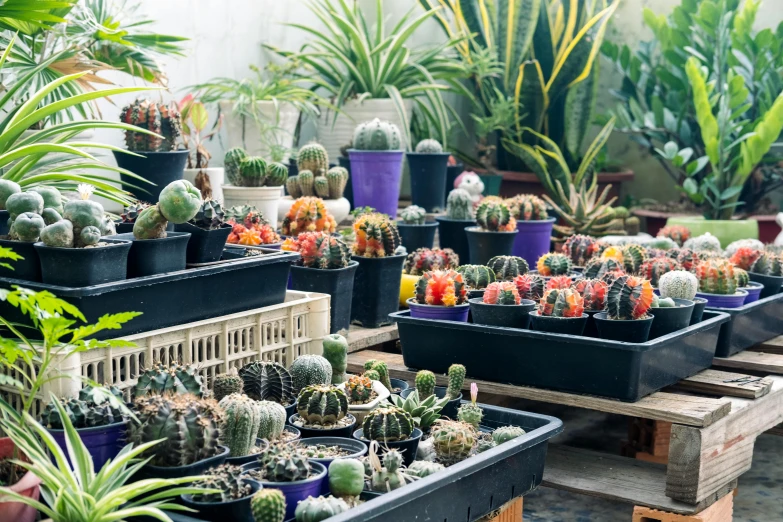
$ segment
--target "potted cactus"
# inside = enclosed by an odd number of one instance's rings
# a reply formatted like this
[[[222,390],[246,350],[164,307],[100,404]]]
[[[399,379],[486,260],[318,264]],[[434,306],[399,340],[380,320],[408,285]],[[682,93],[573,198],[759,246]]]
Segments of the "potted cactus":
[[[488,285],[496,281],[496,277],[494,271],[489,267],[482,265],[476,265],[464,264],[455,269],[462,275],[469,299],[482,297],[484,292]]]
[[[505,202],[516,221],[516,227],[519,232],[515,238],[512,251],[513,255],[523,258],[530,264],[538,260],[541,255],[549,252],[553,226],[557,218],[548,216],[546,205],[538,196],[527,194],[521,194],[508,199]]]
[[[352,226],[357,239],[353,246],[353,260],[359,263],[355,277],[351,315],[351,321],[367,328],[377,328],[390,322],[388,315],[398,310],[398,302],[401,284],[401,273],[407,255],[396,252],[400,245],[400,237],[396,226],[387,216],[377,213],[367,213],[358,217]]]
[[[748,270],[750,280],[764,285],[764,289],[760,292],[760,298],[765,298],[776,294],[780,292],[783,281],[783,257],[771,251],[763,251],[750,266]]]
[[[161,190],[171,182],[182,179],[189,154],[187,149],[176,150],[182,131],[181,116],[175,104],[167,105],[148,100],[138,99],[123,108],[119,119],[123,123],[135,126],[150,132],[146,133],[125,130],[125,142],[127,149],[135,155],[125,153],[121,151],[113,151],[118,166],[126,171],[120,177],[127,190],[137,198],[154,204],[158,202]],[[141,188],[137,187],[140,177],[152,183]]]
[[[170,183],[160,193],[158,203],[143,210],[135,221],[132,233],[118,234],[116,238],[132,241],[128,262],[128,277],[140,277],[169,272],[184,270],[187,263],[187,249],[191,233],[181,231],[167,232],[168,223],[180,224],[188,222],[196,216],[202,208],[203,202],[199,191],[189,181],[179,180]]]
[[[469,299],[470,308],[474,323],[493,326],[500,326],[514,328],[528,328],[530,321],[529,312],[536,309],[536,302],[531,300],[521,300],[516,286],[513,281],[500,281],[491,283],[487,286],[482,298],[475,298]]]
[[[292,376],[286,368],[276,362],[252,361],[241,368],[238,373],[243,382],[243,391],[250,398],[257,401],[271,401],[282,405],[286,410],[286,418],[290,417],[296,410],[296,400]]]
[[[465,228],[476,224],[474,206],[471,194],[467,190],[459,188],[450,191],[447,198],[445,216],[435,216],[438,223],[438,237],[441,248],[451,248],[458,254],[461,263],[465,264],[469,262],[470,252]]]
[[[584,313],[589,316],[582,335],[594,337],[597,336],[597,329],[593,319],[594,315],[604,311],[606,306],[606,299],[608,291],[608,287],[607,283],[599,279],[594,279],[582,278],[571,284],[572,288],[578,292],[582,297],[584,301]]]
[[[552,277],[559,276],[566,276],[572,274],[572,263],[570,257],[561,253],[546,253],[537,259],[536,268],[538,274],[548,280]],[[584,275],[591,278],[586,269]]]
[[[516,277],[529,273],[529,266],[526,260],[520,257],[508,255],[501,255],[491,258],[485,265],[492,270],[497,281],[513,281]]]
[[[70,287],[82,287],[126,279],[129,262],[130,242],[117,235],[107,238],[103,236],[114,232],[113,223],[105,217],[102,205],[89,199],[94,187],[81,183],[78,187],[79,198],[64,203],[62,219],[58,219],[54,214],[38,217],[31,213],[22,214],[16,217],[11,225],[11,234],[22,232],[24,223],[24,234],[31,234],[30,229],[38,230],[42,220],[50,219],[50,224],[40,230],[40,242],[33,243],[40,261],[42,282],[46,284]],[[15,197],[24,197],[43,205],[43,200],[32,193],[23,193],[9,198],[15,208]],[[42,214],[47,212],[41,208]]]
[[[589,235],[575,234],[568,237],[563,244],[562,253],[568,256],[571,260],[573,270],[581,272],[585,266],[599,251],[599,246],[595,238]]]
[[[261,484],[245,475],[239,465],[223,464],[205,472],[204,477],[193,483],[193,487],[212,490],[217,490],[217,492],[184,494],[179,497],[183,505],[196,511],[200,519],[210,522],[222,522],[226,520],[252,520],[251,499],[254,494],[261,489]]]
[[[648,339],[653,318],[648,312],[652,304],[654,296],[652,285],[645,279],[635,276],[624,275],[616,279],[609,287],[607,298],[607,311],[596,314],[594,318],[600,336],[605,339],[635,343],[645,343]]]
[[[707,307],[736,308],[742,306],[747,296],[747,291],[738,289],[733,264],[728,260],[717,258],[709,258],[694,265],[693,271],[699,282],[699,288],[696,295],[707,300]]]
[[[445,209],[447,168],[450,156],[450,152],[444,152],[441,143],[434,139],[424,139],[417,144],[414,152],[408,152],[407,157],[411,181],[411,195],[413,204],[424,208],[427,212],[438,213]]]
[[[186,254],[186,263],[191,264],[197,264],[214,262],[220,259],[228,237],[233,232],[233,226],[227,223],[224,210],[220,202],[209,199],[202,202],[201,206],[195,216],[190,220],[184,223],[175,224],[175,232],[186,232],[190,234],[187,245]]]
[[[412,317],[428,319],[448,320],[462,322],[466,322],[470,308],[467,298],[467,291],[461,274],[454,270],[435,270],[423,274],[416,285],[416,295],[407,301]]]
[[[302,438],[329,436],[334,437],[349,437],[353,431],[357,421],[355,417],[348,412],[349,400],[344,388],[328,384],[323,385],[312,385],[304,387],[299,393],[297,400],[297,412],[289,418],[289,423],[299,429]]]
[[[465,228],[468,241],[471,264],[486,264],[491,258],[501,255],[511,255],[515,238],[519,233],[516,227],[516,220],[512,215],[507,205],[501,201],[486,199],[480,203],[476,211],[476,221],[478,226]]]
[[[743,304],[748,304],[759,300],[761,292],[765,289],[762,283],[751,281],[749,274],[747,271],[735,265],[734,271],[737,282],[738,288],[747,292],[748,294]]]
[[[260,212],[271,224],[273,228],[277,228],[279,202],[282,195],[283,187],[288,177],[288,170],[286,166],[277,162],[267,162],[264,158],[257,156],[249,156],[243,148],[235,147],[226,152],[224,160],[225,177],[229,183],[222,186],[223,192],[223,203],[226,207],[248,205],[257,207]]]
[[[654,288],[658,287],[659,281],[661,276],[668,272],[674,271],[683,269],[682,267],[676,260],[666,256],[660,256],[646,260],[639,268],[638,273],[650,282]]]
[[[348,150],[351,164],[351,179],[355,207],[370,206],[394,219],[397,212],[401,181],[403,154],[401,131],[395,124],[377,119],[358,125],[355,130],[351,149]]]
[[[364,442],[369,448],[373,440],[389,450],[395,450],[402,453],[405,466],[412,463],[415,457],[418,446],[423,434],[421,430],[415,427],[415,422],[411,414],[401,408],[389,404],[374,409],[365,416],[361,428],[354,431],[353,438]]]
[[[226,221],[233,227],[227,239],[227,243],[245,246],[260,246],[272,249],[281,249],[282,239],[271,224],[263,216],[256,207],[244,205],[245,206],[235,206],[224,210]]]
[[[400,219],[397,223],[403,245],[409,252],[421,248],[432,248],[434,243],[435,233],[438,227],[438,223],[434,221],[428,222],[426,219],[426,210],[423,208],[414,204],[407,207],[401,210],[399,215]]]
[[[694,302],[689,300],[666,297],[664,298],[654,294],[652,304],[649,312],[654,318],[651,327],[649,338],[654,339],[680,330],[689,326],[694,306]]]
[[[699,281],[692,272],[684,270],[676,270],[663,274],[660,278],[658,284],[658,290],[659,296],[663,298],[680,299],[688,300],[693,302],[694,306],[689,324],[692,325],[701,321],[703,313],[707,303],[707,299],[700,297],[696,297],[699,285]]]
[[[457,269],[459,263],[459,259],[452,249],[447,248],[443,249],[437,248],[419,248],[407,254],[403,268],[403,272],[400,291],[400,305],[407,308],[406,300],[415,295],[415,287],[420,276],[427,271],[447,269]]]
[[[461,403],[463,396],[461,391],[464,384],[466,373],[466,368],[460,364],[451,364],[447,370],[448,386],[436,386],[436,377],[430,370],[422,370],[417,373],[415,380],[415,388],[410,388],[405,390],[400,393],[401,398],[406,399],[415,391],[421,400],[425,400],[434,394],[439,400],[445,398],[449,400],[442,408],[441,415],[450,418],[456,418],[458,408]]]
[[[357,422],[361,423],[368,412],[374,409],[381,403],[385,403],[391,394],[391,388],[387,388],[380,380],[380,378],[374,378],[372,373],[370,376],[364,375],[352,375],[346,382],[339,384],[340,388],[344,390],[348,397],[349,408],[348,412],[355,417]]]
[[[553,288],[544,292],[537,311],[529,312],[532,330],[571,335],[582,335],[587,321],[588,315],[584,313],[584,299],[577,291],[571,288],[561,289]]]
[[[149,207],[149,203],[141,201],[136,201],[124,207],[123,206],[123,211],[120,215],[120,219],[115,222],[115,229],[118,234],[132,232],[135,221],[139,216],[143,210]],[[169,229],[173,230],[173,224],[171,224]]]
[[[256,459],[255,455],[268,447],[268,439],[258,438],[258,433],[262,422],[260,402],[256,402],[245,395],[240,393],[233,393],[220,398],[219,406],[225,413],[221,427],[220,443],[229,449],[229,455],[225,462],[238,466]]]
[[[325,205],[323,200],[317,197],[309,196],[304,196],[296,199],[283,219],[281,226],[281,231],[284,236],[295,236],[303,232],[323,232],[329,234],[335,232],[337,224],[335,219],[329,212]]]
[[[290,237],[281,245],[283,250],[299,252],[301,257],[297,264],[291,266],[291,288],[295,290],[324,293],[331,295],[330,318],[330,333],[337,333],[348,329],[351,318],[351,309],[355,274],[360,263],[351,259],[350,248],[343,240],[323,232],[302,232],[296,238]]]

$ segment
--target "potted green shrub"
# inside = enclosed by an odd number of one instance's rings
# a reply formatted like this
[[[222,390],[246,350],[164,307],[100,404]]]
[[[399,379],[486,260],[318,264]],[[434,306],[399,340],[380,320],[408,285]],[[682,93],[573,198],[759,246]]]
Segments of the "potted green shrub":
[[[700,297],[696,297],[699,286],[699,282],[695,275],[691,272],[683,270],[676,270],[663,274],[660,278],[658,284],[658,291],[661,298],[682,299],[692,301],[694,305],[689,325],[695,324],[701,321],[703,313],[707,303],[707,299]]]
[[[254,206],[272,224],[273,228],[277,228],[278,208],[284,185],[288,177],[288,168],[278,162],[268,162],[260,156],[249,156],[244,149],[237,147],[227,151],[224,160],[225,175],[228,183],[223,185],[224,206]]]
[[[446,320],[462,322],[466,322],[470,308],[462,275],[454,270],[438,270],[423,273],[416,285],[416,295],[407,301],[412,317],[428,319]]]
[[[446,178],[448,162],[451,156],[449,152],[444,152],[441,143],[434,139],[424,139],[417,144],[414,152],[410,152],[406,154],[410,171],[411,181],[411,195],[413,204],[424,208],[427,212],[438,213],[445,209],[446,199]]]
[[[738,289],[733,264],[728,260],[717,258],[711,258],[694,265],[693,271],[699,281],[699,287],[696,296],[707,299],[707,307],[736,308],[742,306],[747,296],[747,291]]]
[[[476,222],[478,226],[464,228],[468,241],[471,264],[486,264],[491,258],[501,255],[511,255],[516,235],[519,233],[516,227],[516,221],[507,206],[502,201],[487,200],[481,202],[476,210]]]
[[[422,437],[422,431],[415,427],[415,422],[411,414],[400,408],[389,404],[375,409],[366,415],[362,424],[362,428],[356,430],[353,434],[353,438],[363,441],[369,448],[372,442],[376,442],[391,450],[396,450],[402,453],[404,464],[410,464],[414,460],[419,443]]]
[[[634,343],[642,343],[647,342],[654,317],[648,313],[653,301],[654,296],[652,286],[649,281],[635,276],[623,275],[614,280],[609,287],[606,312],[597,313],[594,317],[599,335],[605,339]]]
[[[438,223],[434,221],[430,222],[426,222],[426,210],[423,208],[414,204],[405,208],[400,211],[400,219],[397,223],[397,227],[400,233],[402,244],[408,251],[412,251],[422,248],[433,248],[435,233],[438,228]]]
[[[351,163],[351,180],[355,207],[370,206],[379,212],[395,218],[397,213],[404,152],[400,130],[395,124],[377,119],[357,125],[353,137],[352,148],[348,150]]]
[[[512,251],[513,255],[525,259],[529,265],[538,260],[541,255],[549,252],[553,225],[557,219],[549,217],[544,201],[534,195],[526,194],[521,194],[505,201],[516,221],[518,233],[515,239]]]
[[[465,228],[476,224],[473,202],[470,193],[466,190],[457,188],[450,191],[447,198],[446,209],[446,215],[435,218],[438,223],[438,235],[440,248],[451,248],[459,257],[460,263],[465,264],[470,263],[470,252]]]
[[[653,301],[649,312],[654,318],[651,327],[649,338],[654,339],[675,332],[684,328],[689,327],[694,305],[693,301],[681,299],[667,298],[660,298],[656,295],[653,295]]]
[[[248,520],[252,517],[251,504],[251,497],[261,489],[261,484],[244,475],[241,467],[229,464],[223,464],[205,472],[203,478],[193,483],[193,487],[203,491],[181,495],[181,502],[187,507],[196,511],[201,519],[211,522],[221,522],[225,520]]]
[[[329,436],[330,437],[349,437],[353,431],[357,421],[355,417],[348,412],[349,402],[348,396],[343,388],[328,384],[317,384],[304,387],[299,393],[297,400],[297,412],[289,418],[289,423],[299,429],[302,438]]]
[[[587,321],[588,315],[584,313],[584,300],[578,292],[570,288],[562,289],[554,289],[546,290],[536,311],[529,312],[532,330],[572,335],[582,335]]]
[[[748,271],[750,279],[755,282],[763,284],[764,288],[760,294],[760,298],[768,297],[777,294],[780,290],[783,283],[783,258],[778,254],[768,251],[763,251],[751,265]]]
[[[191,264],[197,264],[214,262],[220,260],[227,240],[233,229],[232,225],[227,223],[224,210],[221,204],[217,200],[208,199],[203,201],[199,210],[192,219],[184,223],[175,224],[174,232],[185,232],[190,234],[187,245],[186,254],[186,263]]]
[[[536,302],[531,300],[522,300],[515,285],[512,281],[493,282],[487,286],[482,298],[475,298],[469,299],[471,313],[475,324],[516,328],[528,328],[530,321],[529,312],[536,309]]]

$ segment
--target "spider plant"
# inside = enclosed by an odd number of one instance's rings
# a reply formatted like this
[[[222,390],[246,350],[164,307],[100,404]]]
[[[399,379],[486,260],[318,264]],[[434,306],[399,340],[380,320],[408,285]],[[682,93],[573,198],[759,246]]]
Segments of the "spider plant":
[[[433,133],[430,137],[438,139],[445,147],[449,138],[450,118],[460,120],[453,108],[444,102],[442,93],[447,90],[471,95],[460,82],[465,76],[465,69],[452,50],[464,38],[460,36],[448,38],[444,43],[420,49],[410,49],[409,39],[420,26],[434,15],[437,9],[430,9],[414,17],[414,8],[403,16],[388,34],[385,29],[383,15],[383,0],[376,0],[376,17],[373,29],[356,1],[342,0],[309,1],[308,6],[325,28],[293,23],[286,25],[305,31],[312,39],[297,52],[286,52],[271,46],[265,47],[285,57],[295,57],[303,63],[305,68],[301,75],[315,84],[340,108],[350,99],[389,98],[394,102],[403,123],[406,141],[410,143],[410,126],[405,107],[405,100],[413,99],[417,110]]]
[[[38,31],[51,28],[53,24],[66,22],[64,18],[74,5],[74,1],[26,0],[5,0],[0,6],[0,30],[9,30],[26,34],[32,34]]]

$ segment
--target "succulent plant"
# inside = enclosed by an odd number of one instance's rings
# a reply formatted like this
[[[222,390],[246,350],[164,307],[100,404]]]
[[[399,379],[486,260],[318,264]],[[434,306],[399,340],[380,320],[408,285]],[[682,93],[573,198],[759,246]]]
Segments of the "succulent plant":
[[[42,216],[32,212],[25,212],[16,216],[9,228],[9,239],[32,243],[37,242],[42,232],[47,225]]]
[[[40,231],[40,239],[46,246],[65,248],[80,248],[95,245],[100,241],[102,227],[104,220],[104,210],[102,205],[89,199],[93,191],[93,186],[86,184],[78,184],[79,198],[67,202],[64,206],[62,219],[47,226]],[[23,193],[10,196],[6,203],[12,219],[16,218],[17,197],[33,197],[42,204],[43,199],[38,193]],[[18,227],[11,223],[12,235],[16,234],[15,229]]]
[[[213,398],[218,401],[231,394],[241,394],[243,390],[243,381],[239,376],[235,368],[232,368],[230,372],[216,375],[213,381]]]
[[[737,282],[735,276],[734,266],[730,261],[716,258],[710,258],[695,265],[693,271],[699,281],[699,291],[710,294],[729,295],[735,294],[737,289]]]
[[[297,404],[297,412],[301,418],[309,424],[332,425],[344,418],[348,411],[348,397],[343,389],[330,385],[310,385],[302,389],[299,394]]]
[[[434,390],[436,383],[436,378],[433,372],[426,370],[420,370],[415,377],[415,388],[418,393],[420,398],[423,400],[428,398],[434,394]]]
[[[597,253],[598,247],[596,239],[591,236],[585,235],[578,234],[568,237],[563,246],[563,252],[571,259],[573,266],[585,266],[588,261]]]
[[[610,285],[607,297],[607,314],[609,319],[618,320],[631,320],[644,319],[648,317],[647,313],[652,303],[653,297],[653,291],[652,286],[648,280],[635,276],[624,275],[618,278]]]
[[[675,301],[671,298],[662,298],[654,294],[652,303],[651,308],[672,308],[676,307]]]
[[[415,152],[421,154],[439,154],[443,153],[443,148],[440,142],[434,139],[423,139],[416,145]]]
[[[308,170],[317,176],[325,176],[329,168],[329,158],[327,150],[320,144],[316,142],[310,142],[299,149],[297,156],[297,166],[299,171]]]
[[[420,206],[414,205],[410,205],[400,211],[400,217],[405,225],[424,225],[426,218],[426,210]]]
[[[576,290],[569,288],[565,289],[553,289],[547,290],[541,299],[538,312],[542,316],[560,317],[565,318],[581,317],[584,312],[584,299]]]
[[[0,179],[0,210],[7,210],[6,204],[7,200],[11,195],[21,193],[21,186],[17,183],[13,181],[5,179]]]
[[[414,420],[411,414],[400,408],[390,405],[383,405],[369,412],[363,420],[362,428],[364,438],[374,441],[385,442],[399,441],[408,439],[411,435],[415,426]]]
[[[482,265],[468,265],[462,265],[456,268],[456,271],[462,275],[466,288],[473,290],[478,290],[486,288],[491,283],[495,282],[496,278],[492,269]]]
[[[343,167],[337,166],[328,170],[326,175],[329,192],[329,199],[337,199],[342,198],[349,179],[349,171]]]
[[[476,444],[478,434],[472,425],[464,422],[444,420],[441,419],[435,422],[431,430],[431,434],[435,451],[439,462],[445,465],[450,465],[466,459],[473,450]]]
[[[40,215],[44,208],[44,201],[42,196],[35,192],[21,192],[12,194],[6,199],[5,205],[6,209],[9,213],[10,219],[16,219],[16,217],[24,213],[32,213]]]
[[[678,262],[682,266],[684,270],[691,271],[693,270],[695,265],[709,257],[709,253],[705,252],[698,252],[687,248],[683,248],[678,251],[672,251],[670,255],[675,256]]]
[[[143,457],[151,459],[150,464],[165,467],[185,466],[216,455],[220,452],[218,442],[220,430],[223,420],[223,413],[217,402],[211,399],[200,399],[191,394],[151,395],[136,398],[133,407],[139,422],[130,424],[128,441],[136,445],[163,439],[161,442],[144,452]]]
[[[514,282],[510,281],[504,281],[500,282],[494,282],[487,286],[483,296],[482,302],[486,304],[503,305],[518,305],[521,301],[520,295]]]
[[[479,205],[476,211],[476,221],[481,230],[495,232],[508,232],[516,230],[516,221],[506,204],[501,201],[488,200],[486,197]]]
[[[353,146],[354,150],[369,151],[401,150],[401,146],[402,140],[400,131],[398,127],[392,123],[375,118],[374,120],[360,124],[356,127],[353,137]]]
[[[516,256],[504,255],[492,257],[487,263],[487,266],[494,272],[495,276],[498,281],[511,281],[520,275],[526,274],[529,270],[529,266],[525,259]]]
[[[455,220],[473,220],[475,217],[475,213],[473,205],[473,201],[469,192],[464,189],[457,188],[450,191],[447,198],[447,202],[446,217]]]
[[[539,221],[548,219],[546,204],[538,196],[527,194],[521,194],[505,200],[505,202],[515,219],[519,221]]]
[[[326,497],[322,496],[314,497],[311,496],[299,502],[295,511],[296,522],[320,522],[349,510],[350,506],[346,501],[330,495]]]
[[[415,299],[417,303],[438,306],[445,306],[449,307],[464,304],[467,300],[467,294],[462,276],[461,274],[454,270],[437,270],[424,273],[419,279],[416,285],[416,292]]]
[[[140,373],[134,391],[134,398],[154,394],[158,395],[175,393],[180,394],[191,394],[199,397],[203,397],[203,381],[196,368],[191,365],[181,365],[175,362],[168,365],[161,363],[154,364]]]
[[[456,253],[452,249],[428,248],[420,248],[408,254],[403,267],[404,272],[409,275],[421,275],[425,272],[433,270],[453,269],[457,269],[459,265],[459,259]]]
[[[558,186],[557,190],[559,194],[558,201],[562,202],[562,206],[557,204],[549,195],[544,195],[543,199],[549,204],[564,223],[564,225],[555,224],[553,228],[561,236],[566,237],[577,234],[597,236],[606,234],[610,227],[611,220],[614,219],[614,212],[611,207],[616,198],[609,199],[610,187],[606,186],[598,196],[598,183],[588,188],[587,181],[583,180],[579,188],[572,184],[567,187],[568,197],[562,186]]]
[[[296,235],[303,232],[320,232],[331,233],[336,230],[336,223],[333,217],[326,208],[323,202],[320,198],[310,197],[302,197],[295,200],[292,206],[286,214],[281,226],[281,230],[284,235]]]
[[[564,254],[556,253],[546,253],[538,259],[536,267],[540,275],[547,277],[561,275],[566,275],[570,274],[572,267],[571,259]]]
[[[269,162],[265,172],[265,178],[264,182],[265,186],[275,187],[285,185],[288,175],[288,167],[280,162]]]
[[[256,402],[242,394],[232,394],[223,398],[218,404],[224,413],[223,423],[221,427],[221,443],[228,447],[232,457],[247,456],[255,445],[259,427],[259,416]]]
[[[526,434],[525,430],[519,427],[515,426],[503,426],[496,429],[492,432],[492,437],[495,443],[499,445],[504,443],[508,441],[519,437]]]
[[[338,334],[331,334],[324,337],[322,343],[323,357],[329,362],[332,368],[332,379],[331,384],[339,384],[346,381],[347,360],[348,346],[346,338]]]
[[[247,151],[240,147],[234,147],[227,151],[224,157],[224,168],[226,177],[230,184],[236,186],[241,186],[240,167],[241,162],[248,157]]]
[[[399,232],[395,224],[391,222],[387,216],[379,213],[362,214],[354,223],[353,227],[356,237],[356,241],[353,246],[354,255],[371,258],[391,256],[401,244]]]
[[[606,299],[608,291],[608,286],[605,282],[598,279],[592,279],[582,278],[573,283],[573,288],[583,297],[585,310],[592,311],[604,311],[606,304]]]
[[[562,289],[571,287],[573,282],[572,278],[569,276],[564,275],[560,276],[552,276],[546,283],[545,291],[553,288]]]
[[[470,389],[471,391],[471,402],[462,404],[459,408],[457,414],[457,419],[462,422],[472,425],[477,431],[483,416],[483,410],[477,403],[478,388],[476,383],[471,383]]]
[[[365,483],[365,472],[364,465],[359,460],[355,459],[346,458],[333,460],[328,469],[328,483],[331,494],[337,497],[350,499],[354,499],[362,493]]]
[[[287,483],[307,479],[310,475],[310,465],[307,453],[302,447],[295,445],[286,445],[279,443],[269,445],[268,449],[258,455],[258,460],[265,480],[271,482],[283,482]]]
[[[699,286],[699,282],[695,275],[691,272],[683,270],[678,270],[665,273],[660,278],[658,282],[658,286],[661,298],[675,298],[693,300],[696,295]]]
[[[291,375],[285,367],[275,362],[254,361],[240,368],[239,375],[243,381],[244,392],[252,399],[259,401],[270,400],[282,404],[292,401],[294,391]]]
[[[372,491],[382,492],[386,493],[400,488],[413,481],[416,477],[407,474],[403,464],[403,458],[401,453],[395,449],[390,449],[385,452],[381,460],[378,456],[379,448],[377,442],[373,441],[370,446],[368,458],[370,466],[370,477],[369,484]]]
[[[775,254],[769,251],[765,251],[751,264],[749,272],[771,276],[779,276],[783,275],[783,258],[781,255]]]
[[[253,496],[251,500],[251,509],[255,522],[284,522],[286,509],[286,504],[285,497],[280,489],[266,488],[257,491]]]
[[[678,246],[682,246],[691,236],[690,228],[680,225],[673,225],[669,226],[665,226],[658,231],[657,237],[661,237],[668,238],[674,241]]]
[[[312,354],[305,354],[296,358],[289,368],[289,372],[292,377],[292,381],[294,392],[298,392],[307,386],[315,384],[331,384],[332,374],[332,368],[329,362],[323,356]]]
[[[428,430],[433,423],[440,418],[441,412],[449,400],[448,396],[439,399],[436,395],[432,394],[425,398],[420,395],[420,390],[416,389],[404,399],[398,395],[391,395],[390,400],[395,406],[402,409],[410,414],[414,420],[415,426],[424,431]]]
[[[480,433],[479,436],[476,447],[476,454],[480,453],[496,448],[497,444],[492,437],[491,434],[485,433]]]
[[[515,285],[521,298],[530,300],[539,301],[545,292],[546,280],[541,276],[537,274],[529,274],[517,276],[514,280]]]
[[[155,134],[148,134],[125,130],[125,141],[128,150],[134,152],[162,152],[175,150],[182,131],[181,116],[175,104],[166,105],[147,100],[138,99],[123,108],[119,118],[121,122],[147,130]]]
[[[710,252],[721,253],[722,249],[718,238],[708,232],[702,235],[693,237],[685,241],[682,246],[685,248],[698,252]]]
[[[28,192],[38,193],[43,198],[44,204],[44,209],[51,209],[62,215],[64,211],[62,194],[57,188],[46,186],[36,186],[25,190]]]
[[[678,270],[682,268],[677,261],[668,257],[657,257],[646,261],[642,264],[638,272],[642,276],[650,281],[653,286],[657,288],[660,277],[664,274],[671,271]]]
[[[586,265],[583,273],[585,278],[598,279],[602,279],[607,272],[621,271],[624,272],[623,264],[611,258],[592,258]]]
[[[216,493],[212,492],[208,493],[196,493],[192,494],[192,499],[197,502],[208,503],[228,502],[246,497],[250,495],[252,491],[249,481],[241,475],[243,470],[240,466],[227,464],[223,464],[217,467],[209,469],[204,472],[205,477],[193,483],[193,487],[205,489],[215,489],[220,491]]]
[[[161,191],[158,203],[154,206],[144,209],[134,224],[133,232],[135,239],[154,239],[167,237],[166,230],[168,223],[181,224],[193,219],[202,207],[201,192],[186,180],[178,180],[170,183]],[[64,218],[68,219],[68,212],[67,208],[71,201],[66,206]],[[74,232],[76,232],[76,223],[74,223]]]
[[[406,469],[406,474],[413,477],[424,478],[445,469],[445,466],[439,463],[426,461],[417,460],[410,464]]]
[[[284,407],[280,403],[264,400],[255,402],[258,410],[258,417],[259,421],[258,428],[258,437],[272,441],[279,439],[284,430],[287,419],[287,413]]]
[[[466,375],[466,368],[461,364],[452,364],[447,371],[448,381],[448,385],[446,395],[449,399],[453,400],[460,397]]]
[[[347,394],[352,404],[365,404],[370,401],[372,394],[372,380],[363,375],[362,376],[354,375],[348,379],[345,386]]]
[[[391,386],[388,368],[388,365],[382,361],[370,360],[365,363],[365,369],[377,372],[379,377],[380,378],[372,380],[379,380],[388,390],[392,390],[392,386]]]
[[[213,200],[207,200],[202,203],[200,208],[193,219],[191,220],[193,224],[200,228],[207,230],[219,229],[225,222],[225,215],[221,203]]]
[[[759,257],[762,253],[763,249],[759,250],[748,247],[739,247],[731,254],[729,259],[735,266],[744,270],[749,270],[753,264]]]
[[[367,378],[371,380],[375,380],[377,381],[381,379],[381,377],[379,373],[375,370],[366,370],[362,375]]]
[[[108,388],[88,386],[79,391],[79,398],[60,399],[60,403],[73,426],[77,429],[104,426],[125,421],[122,395],[119,389],[113,386]],[[62,430],[64,428],[61,416],[54,403],[50,402],[44,408],[41,415],[41,423],[49,429]]]

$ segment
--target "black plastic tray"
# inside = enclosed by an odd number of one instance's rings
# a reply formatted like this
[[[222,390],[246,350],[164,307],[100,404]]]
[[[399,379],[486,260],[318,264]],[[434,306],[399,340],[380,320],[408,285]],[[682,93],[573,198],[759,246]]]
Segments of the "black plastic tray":
[[[246,257],[226,262],[173,272],[78,288],[62,287],[0,277],[0,287],[7,288],[16,285],[38,291],[47,290],[79,308],[89,323],[93,323],[104,314],[131,311],[142,312],[142,315],[131,320],[120,330],[108,330],[96,335],[98,339],[115,338],[278,304],[284,302],[290,265],[299,259],[299,253],[264,249],[265,255]],[[0,301],[0,315],[12,322],[29,324],[29,320],[4,301]]]
[[[411,318],[409,310],[389,315],[397,323],[404,362],[410,369],[427,369],[437,373],[445,374],[452,363],[465,364],[469,376],[476,379],[600,396],[632,402],[710,367],[713,359],[721,325],[729,320],[729,315],[718,312],[705,312],[703,321],[677,332],[642,343],[627,343],[594,338],[446,321]]]
[[[329,522],[393,522],[408,521],[431,522],[455,522],[474,521],[501,507],[504,503],[528,493],[536,488],[542,482],[548,440],[563,431],[562,421],[553,417],[482,404],[484,412],[483,425],[494,428],[507,425],[521,426],[527,433],[509,443],[472,457],[435,474],[369,501],[343,514],[329,518]],[[195,520],[192,515],[187,517],[176,513],[168,513],[175,522],[190,522]]]
[[[783,334],[783,292],[737,308],[717,308],[707,307],[706,310],[718,311],[730,315],[730,321],[722,325],[715,355],[719,357],[728,357],[755,345]]]

